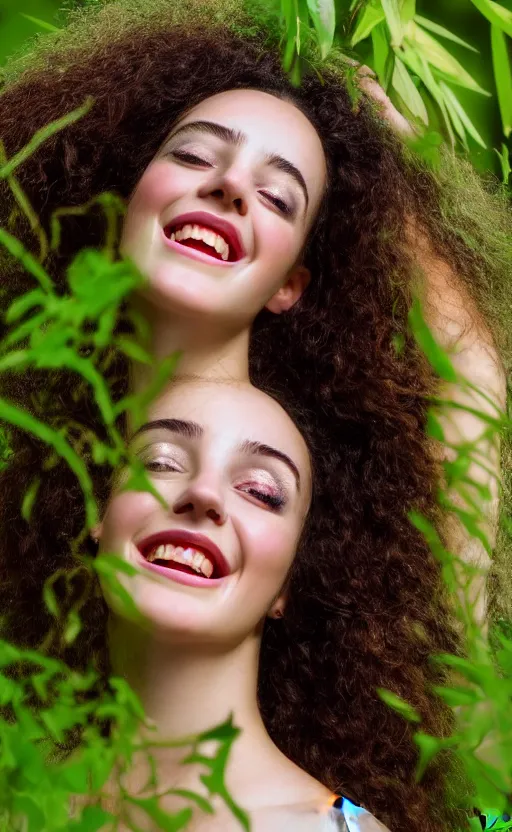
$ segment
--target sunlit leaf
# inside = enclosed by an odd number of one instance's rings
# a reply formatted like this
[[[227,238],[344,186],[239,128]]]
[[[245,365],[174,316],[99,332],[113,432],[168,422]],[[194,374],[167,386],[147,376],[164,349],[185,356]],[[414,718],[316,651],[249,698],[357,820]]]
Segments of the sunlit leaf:
[[[23,500],[21,510],[22,517],[26,522],[30,522],[30,519],[33,506],[40,484],[40,478],[36,477],[32,482],[25,494]]]
[[[433,686],[433,691],[451,707],[456,707],[474,704],[482,700],[481,694],[477,691],[468,687],[455,687]]]
[[[414,740],[419,749],[419,756],[415,776],[416,781],[420,781],[422,778],[428,765],[436,755],[444,746],[443,740],[419,732],[414,735]]]
[[[350,41],[352,47],[370,35],[374,27],[385,20],[385,13],[379,0],[370,0],[370,2],[364,5],[357,19],[356,25]]]
[[[404,30],[400,16],[400,9],[398,4],[398,0],[381,0],[382,7],[384,11],[391,38],[391,45],[398,48],[401,44],[403,38]]]
[[[392,83],[394,88],[413,115],[420,119],[426,125],[428,125],[428,114],[425,105],[421,96],[413,82],[405,66],[398,56],[395,56],[395,65],[393,74]]]
[[[402,0],[402,3],[400,13],[401,20],[403,24],[406,24],[415,17],[416,11],[416,0]]]
[[[491,28],[491,39],[493,66],[504,135],[508,138],[512,130],[512,74],[507,42],[502,30],[492,23]]]
[[[331,48],[334,36],[335,26],[335,9],[334,0],[307,0],[308,7],[318,38],[322,58],[325,59]]]
[[[127,796],[125,799],[130,803],[136,806],[147,814],[156,825],[156,827],[163,832],[177,832],[187,827],[192,817],[192,811],[189,807],[171,815],[160,808],[157,796],[146,798],[138,798]]]
[[[52,24],[40,19],[27,14],[21,13],[21,16],[43,29],[48,31],[55,32],[61,31],[58,27]]]
[[[487,145],[462,106],[452,90],[443,82],[441,81],[439,85],[443,93],[447,106],[452,107],[470,136],[482,147],[486,149]]]
[[[439,72],[446,76],[454,83],[484,95],[490,96],[464,68],[456,58],[430,34],[412,21],[407,28],[407,40],[416,50],[422,54],[427,62]]]
[[[380,698],[390,707],[406,719],[413,722],[420,722],[421,718],[410,704],[404,701],[403,699],[392,692],[381,688],[377,688],[377,692]]]
[[[423,54],[418,54],[412,46],[408,45],[406,38],[403,47],[400,53],[401,58],[411,71],[418,76],[440,108],[449,137],[451,144],[455,144],[455,138],[443,95],[428,63]],[[432,153],[433,158],[437,164],[440,162],[439,152],[433,148]],[[439,135],[433,130],[432,135]]]
[[[499,27],[512,38],[512,12],[493,0],[471,0],[474,6],[493,24]]]
[[[414,21],[420,26],[444,38],[452,41],[476,53],[480,51],[467,42],[463,40],[455,34],[444,27],[420,15],[414,15]]]

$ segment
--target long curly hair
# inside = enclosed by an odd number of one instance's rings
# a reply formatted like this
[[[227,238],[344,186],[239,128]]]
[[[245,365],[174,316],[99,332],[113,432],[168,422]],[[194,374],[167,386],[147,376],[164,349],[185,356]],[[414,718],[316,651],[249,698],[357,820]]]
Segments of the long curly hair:
[[[342,63],[335,56],[295,88],[283,72],[271,24],[247,15],[236,1],[190,0],[175,5],[159,0],[142,9],[136,0],[121,0],[74,16],[68,28],[37,43],[29,56],[11,64],[0,100],[0,136],[10,157],[39,129],[92,97],[96,103],[86,117],[45,141],[16,174],[45,228],[55,208],[80,205],[108,189],[127,199],[172,125],[184,110],[216,92],[249,87],[286,97],[304,111],[320,135],[328,161],[329,185],[304,257],[314,277],[300,302],[283,316],[262,312],[254,323],[250,351],[250,372],[254,385],[271,392],[293,409],[315,457],[315,486],[312,506],[291,574],[286,618],[266,625],[262,643],[259,696],[261,710],[271,737],[286,755],[328,787],[360,801],[395,832],[465,829],[465,812],[446,802],[447,776],[460,799],[465,787],[448,757],[438,757],[419,784],[414,775],[418,754],[411,725],[381,701],[375,688],[385,688],[406,699],[422,717],[422,731],[445,737],[453,727],[452,713],[430,689],[447,678],[428,658],[435,652],[462,652],[438,564],[406,515],[413,508],[440,524],[435,496],[439,473],[425,431],[428,394],[436,388],[433,374],[408,333],[407,318],[418,269],[406,237],[407,218],[414,217],[438,251],[466,283],[507,357],[509,332],[501,316],[508,274],[507,223],[501,201],[487,196],[469,166],[447,158],[437,175],[403,147],[364,99],[354,102],[343,79]],[[85,524],[81,490],[64,463],[48,462],[47,448],[14,429],[10,434],[12,457],[0,477],[0,602],[8,637],[20,645],[36,646],[51,621],[40,596],[44,580],[56,571],[77,565],[71,544]],[[2,375],[2,393],[58,426],[72,421],[101,434],[98,411],[74,379],[63,372]],[[107,674],[106,605],[97,590],[82,609],[83,633],[61,654],[73,667],[85,667],[91,660]],[[44,264],[63,290],[67,265],[81,247],[101,244],[104,232],[102,216],[94,212],[65,219],[60,250]],[[12,227],[28,248],[35,249],[35,239],[4,185],[0,207],[0,223]],[[2,265],[5,306],[31,286],[29,280],[11,261]],[[117,399],[125,393],[129,371],[121,356],[111,366],[107,377]],[[36,470],[42,477],[29,524],[20,515],[21,500]],[[100,505],[108,498],[109,470],[89,460]],[[304,46],[305,64],[315,61],[314,49]],[[397,334],[404,349],[395,349]]]

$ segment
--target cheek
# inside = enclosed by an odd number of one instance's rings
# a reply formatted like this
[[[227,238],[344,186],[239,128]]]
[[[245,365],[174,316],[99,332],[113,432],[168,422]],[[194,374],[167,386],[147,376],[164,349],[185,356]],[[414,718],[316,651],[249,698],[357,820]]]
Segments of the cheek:
[[[144,529],[153,513],[158,509],[159,504],[152,495],[146,492],[124,492],[114,497],[108,506],[103,519],[101,547],[104,551],[110,548],[120,546],[130,540]]]
[[[245,567],[258,582],[273,584],[272,591],[278,592],[293,562],[300,534],[297,521],[293,518],[280,517],[269,513],[262,513],[261,519],[245,522],[240,532],[240,536],[244,553]]]
[[[278,270],[282,274],[286,273],[296,261],[306,237],[301,224],[284,221],[272,214],[267,214],[258,224],[257,238],[261,241],[259,255],[265,262],[266,268],[274,265],[274,271]]]

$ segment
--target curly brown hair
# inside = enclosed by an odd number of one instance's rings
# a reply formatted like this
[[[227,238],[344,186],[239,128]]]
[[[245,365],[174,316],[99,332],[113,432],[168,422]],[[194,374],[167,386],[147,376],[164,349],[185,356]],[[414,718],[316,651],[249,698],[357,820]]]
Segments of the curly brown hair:
[[[263,311],[254,324],[250,354],[251,380],[292,408],[316,458],[313,504],[293,568],[285,621],[268,623],[263,637],[259,694],[261,710],[271,737],[286,755],[328,787],[360,801],[395,832],[466,829],[465,813],[445,801],[447,771],[457,792],[458,776],[447,756],[431,763],[421,784],[414,781],[418,755],[413,726],[378,699],[377,686],[406,698],[422,717],[422,730],[437,736],[447,736],[453,725],[452,713],[430,689],[447,677],[429,658],[435,652],[462,652],[438,564],[407,515],[413,507],[437,523],[436,488],[438,472],[425,431],[427,394],[435,388],[434,376],[408,334],[407,320],[417,268],[406,240],[406,220],[414,216],[439,252],[466,282],[503,344],[507,335],[485,293],[492,274],[495,292],[506,285],[506,264],[502,246],[505,223],[499,203],[486,197],[468,168],[451,161],[446,169],[473,183],[474,216],[469,215],[459,192],[440,182],[424,162],[408,153],[363,99],[355,104],[335,67],[307,73],[296,89],[282,70],[279,53],[263,25],[255,26],[236,4],[224,3],[222,15],[209,0],[189,0],[174,8],[155,0],[149,13],[128,0],[77,17],[69,29],[44,42],[15,70],[0,99],[0,136],[12,156],[39,128],[93,97],[96,104],[86,117],[47,140],[19,171],[19,180],[46,228],[56,207],[81,205],[108,189],[127,199],[172,125],[184,110],[216,92],[249,87],[288,98],[308,116],[320,135],[328,162],[329,184],[305,257],[314,279],[292,311],[278,317]],[[81,490],[64,463],[47,465],[47,449],[12,429],[10,462],[0,476],[1,577],[0,599],[9,637],[18,644],[35,646],[51,620],[41,600],[41,585],[56,570],[77,564],[70,543],[85,525]],[[71,377],[57,372],[2,376],[3,393],[57,425],[72,420],[101,434],[98,411]],[[84,667],[91,659],[107,674],[105,603],[97,592],[82,609],[83,633],[61,653],[73,667]],[[80,248],[101,243],[105,228],[99,212],[65,220],[61,249],[46,264],[58,286],[64,288],[66,266]],[[3,189],[0,222],[11,225],[29,248],[35,248],[32,232],[13,211],[12,195]],[[12,263],[2,266],[6,305],[31,285]],[[29,525],[20,517],[20,504],[34,473],[44,471]],[[111,368],[109,379],[117,399],[126,391],[128,371],[121,357]],[[108,498],[109,471],[90,463],[100,504]],[[397,333],[403,340],[403,350],[394,348]]]

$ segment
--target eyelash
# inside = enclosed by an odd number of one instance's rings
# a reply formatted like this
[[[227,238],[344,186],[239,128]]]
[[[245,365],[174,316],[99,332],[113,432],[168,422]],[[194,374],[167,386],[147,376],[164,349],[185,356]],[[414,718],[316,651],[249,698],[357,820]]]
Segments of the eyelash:
[[[247,488],[244,492],[254,497],[274,511],[278,512],[282,510],[286,501],[282,496],[269,494],[261,492],[254,488]]]
[[[211,163],[204,160],[194,154],[183,151],[173,151],[169,154],[180,160],[194,164],[200,164],[205,166],[212,167]],[[292,211],[289,205],[281,199],[267,192],[261,191],[260,193],[274,205],[277,207],[280,212],[287,216],[291,215]]]
[[[156,460],[145,462],[145,466],[148,470],[156,472],[169,471],[179,471],[178,467],[174,464],[170,462],[160,462]]]

